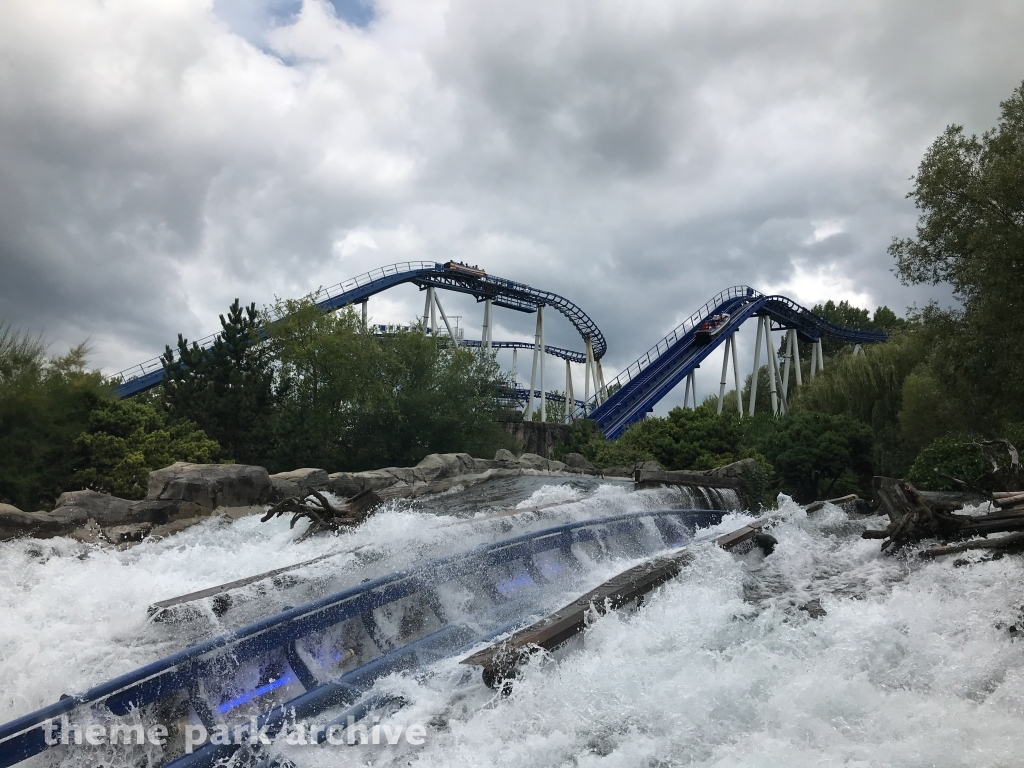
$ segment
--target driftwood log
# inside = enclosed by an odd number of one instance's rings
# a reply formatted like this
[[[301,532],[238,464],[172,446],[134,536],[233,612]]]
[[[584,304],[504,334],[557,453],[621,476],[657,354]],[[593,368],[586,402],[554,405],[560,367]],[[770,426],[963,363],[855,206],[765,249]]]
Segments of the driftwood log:
[[[292,514],[290,529],[294,527],[299,520],[305,518],[310,521],[310,526],[298,540],[302,541],[318,532],[326,530],[337,531],[360,524],[369,516],[376,507],[383,503],[379,496],[371,490],[364,491],[348,500],[342,509],[334,507],[322,493],[311,489],[306,495],[286,498],[271,507],[261,519],[262,523],[285,514]]]
[[[1022,532],[1011,536],[950,546],[940,546],[923,552],[922,556],[931,557],[974,549],[991,549],[1012,550],[1024,544],[1024,493],[1007,493],[996,495],[994,504],[999,510],[989,514],[977,516],[957,515],[946,509],[944,503],[932,502],[907,481],[887,481],[877,489],[876,494],[882,509],[888,514],[890,522],[886,529],[863,531],[862,538],[883,539],[882,550],[890,549],[894,552],[923,539],[937,539],[945,543],[998,533]]]

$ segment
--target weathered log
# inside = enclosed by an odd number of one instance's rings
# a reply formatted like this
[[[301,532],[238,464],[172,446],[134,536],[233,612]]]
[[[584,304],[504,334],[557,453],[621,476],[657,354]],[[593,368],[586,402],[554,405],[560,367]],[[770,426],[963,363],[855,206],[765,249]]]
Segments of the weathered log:
[[[1024,493],[1018,493],[1020,492],[1004,495],[1000,494],[1000,495],[993,494],[994,500],[994,504],[1001,507],[1012,506],[1017,504],[1024,503]]]
[[[836,498],[816,501],[806,506],[806,513],[811,514],[821,510],[827,504],[832,504],[837,506],[841,506],[847,503],[859,501],[859,497],[855,494],[850,494]]]
[[[975,541],[960,544],[934,547],[920,552],[920,557],[929,559],[949,554],[961,553],[969,550],[984,549],[1006,552],[1024,548],[1024,532],[1019,532],[995,539]]]
[[[887,540],[882,543],[882,551],[891,547],[896,551],[909,544],[925,538],[938,538],[946,541],[961,537],[965,524],[976,519],[956,515],[931,508],[913,485],[907,482],[900,481],[878,488],[876,493],[890,519],[890,525],[883,531]],[[866,531],[861,535],[865,538],[880,538],[879,531]]]

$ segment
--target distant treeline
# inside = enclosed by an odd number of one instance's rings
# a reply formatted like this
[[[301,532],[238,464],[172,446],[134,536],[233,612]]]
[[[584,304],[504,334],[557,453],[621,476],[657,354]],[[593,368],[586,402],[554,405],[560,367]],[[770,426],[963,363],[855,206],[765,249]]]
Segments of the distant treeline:
[[[236,301],[222,318],[220,338],[205,352],[179,336],[177,351],[166,350],[164,385],[132,399],[118,400],[99,374],[88,370],[84,345],[62,357],[48,358],[43,341],[0,327],[0,499],[25,509],[49,508],[62,491],[87,487],[130,498],[144,497],[150,470],[178,461],[255,463],[274,472],[312,465],[334,471],[413,465],[430,452],[464,451],[490,457],[500,447],[516,449],[515,439],[496,422],[500,372],[493,358],[414,331],[385,336],[368,333],[351,310],[325,314],[308,300],[283,302],[270,314],[285,318],[274,322]]]

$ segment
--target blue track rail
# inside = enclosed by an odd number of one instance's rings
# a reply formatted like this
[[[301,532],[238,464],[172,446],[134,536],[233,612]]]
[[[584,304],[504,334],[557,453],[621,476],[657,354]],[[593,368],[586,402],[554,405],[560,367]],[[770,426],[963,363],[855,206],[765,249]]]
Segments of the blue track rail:
[[[411,283],[422,289],[432,287],[472,295],[480,302],[490,299],[494,305],[528,313],[536,312],[538,307],[551,306],[567,318],[584,339],[591,338],[595,359],[601,359],[607,349],[607,342],[594,321],[577,305],[556,293],[536,289],[530,286],[450,263],[418,262],[403,262],[380,268],[330,287],[321,289],[310,296],[323,311],[333,311],[356,303],[401,284]],[[159,385],[163,378],[163,366],[160,356],[119,372],[113,376],[115,394],[120,397],[129,397]],[[213,343],[217,333],[195,342],[203,349]],[[575,353],[573,360],[583,361],[583,353]],[[500,344],[513,345],[517,342],[503,342]]]
[[[48,749],[45,727],[74,712],[94,717],[115,717],[188,693],[187,701],[200,721],[212,725],[236,714],[236,722],[246,723],[253,710],[244,707],[263,706],[257,724],[279,727],[292,709],[302,718],[358,702],[380,677],[400,670],[414,668],[488,640],[529,618],[531,605],[521,605],[516,591],[524,580],[531,584],[529,558],[555,550],[571,553],[572,545],[587,542],[607,542],[611,536],[624,536],[633,540],[645,530],[644,519],[650,519],[660,538],[659,549],[686,546],[697,528],[718,524],[725,512],[714,510],[665,510],[636,512],[566,524],[486,545],[459,555],[436,559],[416,568],[384,576],[288,610],[188,648],[0,726],[0,768],[6,768]],[[435,606],[437,584],[469,575],[500,598],[491,614],[478,616],[476,629],[454,623],[386,649],[375,658],[338,676],[330,662],[315,668],[300,655],[296,645],[353,618],[372,622],[373,611],[414,595]],[[230,754],[232,747],[210,745],[172,762],[172,766],[209,766]],[[224,682],[250,679],[242,673],[265,666],[271,659],[289,671],[261,684],[239,690]],[[210,690],[221,690],[221,696],[209,702]],[[272,689],[283,695],[268,699]]]
[[[616,439],[632,424],[642,419],[650,410],[746,321],[763,314],[785,328],[796,329],[799,340],[812,343],[824,336],[834,338],[853,344],[879,343],[887,340],[887,334],[846,328],[831,324],[784,296],[766,296],[747,286],[735,286],[719,293],[614,379],[607,383],[604,392],[610,393],[604,401],[596,394],[575,416],[593,419],[608,439]],[[707,342],[697,342],[694,332],[703,320],[718,313],[730,315],[728,323]]]

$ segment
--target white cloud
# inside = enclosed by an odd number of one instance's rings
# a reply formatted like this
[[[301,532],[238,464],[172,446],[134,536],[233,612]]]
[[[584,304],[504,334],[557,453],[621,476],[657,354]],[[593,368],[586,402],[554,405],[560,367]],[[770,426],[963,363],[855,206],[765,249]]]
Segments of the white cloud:
[[[808,0],[626,4],[599,0],[514,4],[477,0],[381,0],[369,15],[350,3],[262,1],[255,9],[224,0],[179,0],[173,2],[10,0],[0,5],[0,313],[21,326],[45,330],[58,347],[92,337],[98,363],[112,370],[157,353],[181,331],[193,339],[217,328],[217,316],[234,297],[265,304],[277,296],[296,296],[394,261],[464,259],[498,274],[566,294],[592,314],[611,341],[606,369],[621,368],[717,291],[737,282],[787,291],[806,303],[831,298],[903,307],[931,293],[898,285],[884,249],[892,236],[912,231],[915,210],[903,197],[924,147],[951,121],[984,130],[1024,72],[1024,8],[1001,2],[820,4]],[[409,288],[372,301],[371,312],[381,321],[407,321],[422,311],[422,296]],[[495,319],[504,333],[530,338],[533,318],[504,311]],[[465,297],[445,296],[445,308],[479,326],[479,306]],[[568,325],[555,318],[548,332],[552,344],[578,346]]]

